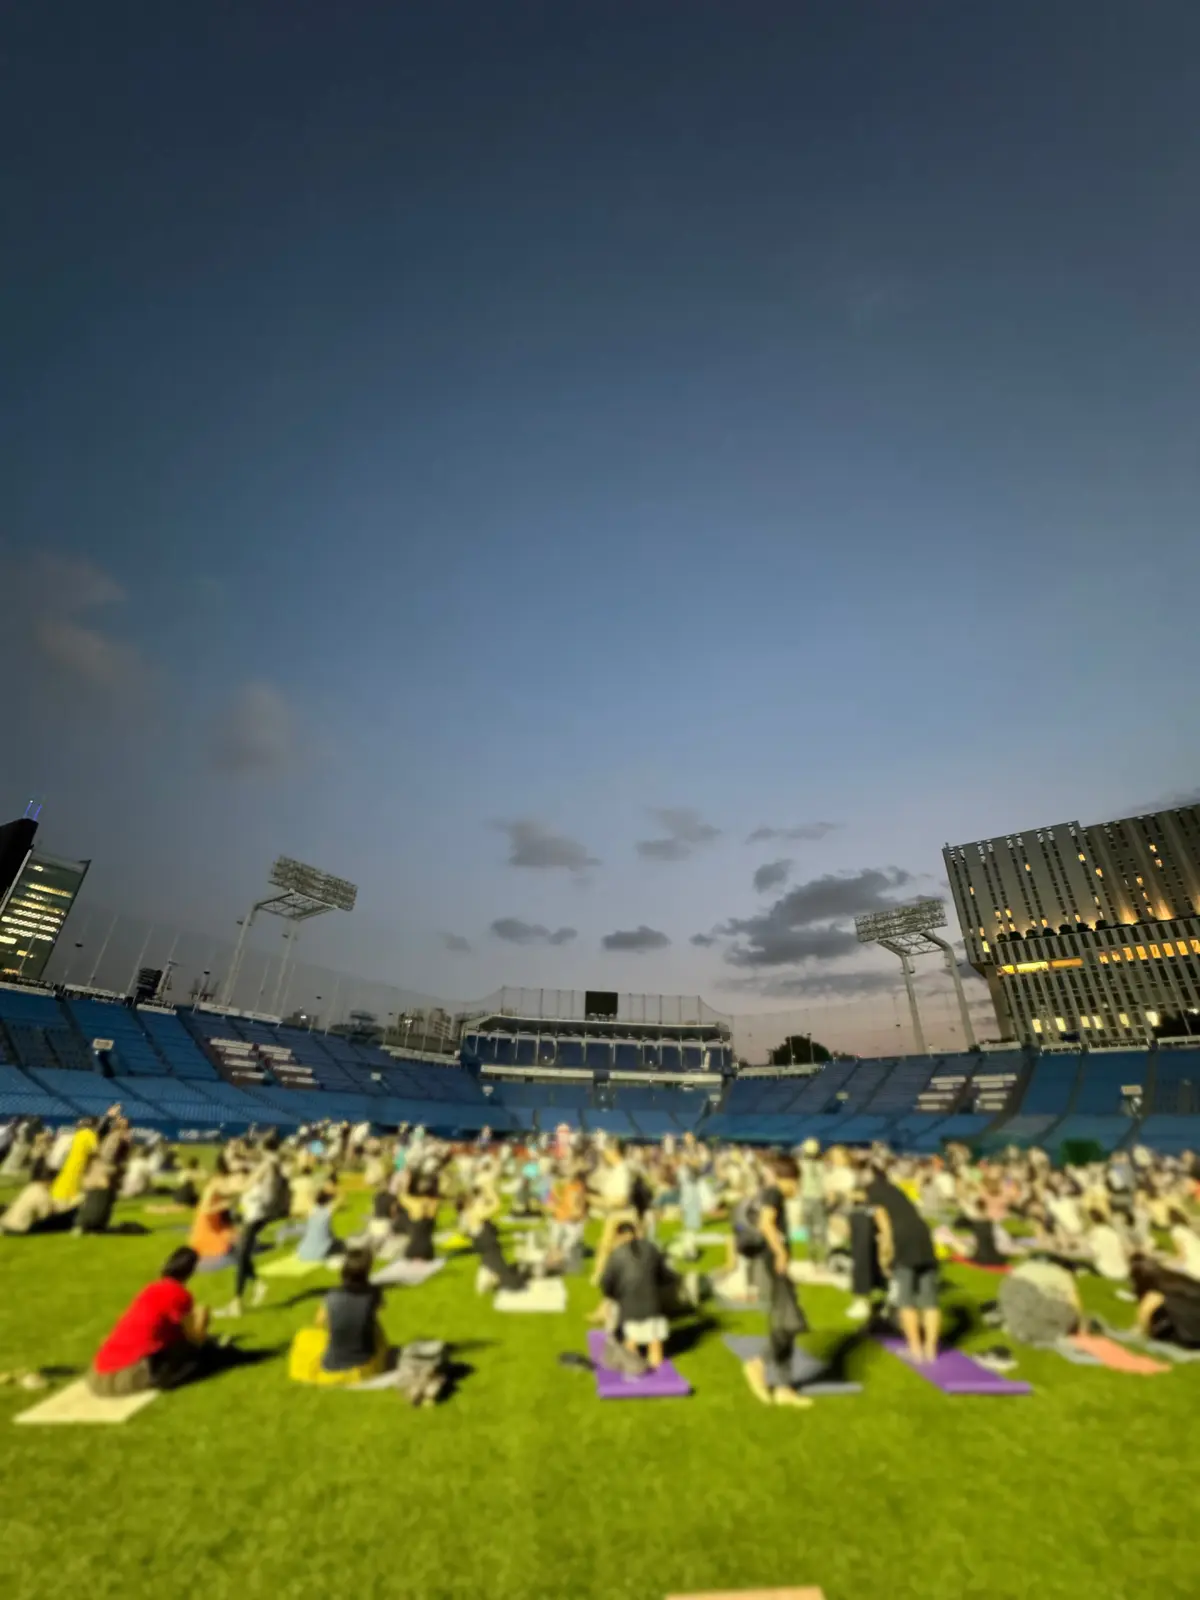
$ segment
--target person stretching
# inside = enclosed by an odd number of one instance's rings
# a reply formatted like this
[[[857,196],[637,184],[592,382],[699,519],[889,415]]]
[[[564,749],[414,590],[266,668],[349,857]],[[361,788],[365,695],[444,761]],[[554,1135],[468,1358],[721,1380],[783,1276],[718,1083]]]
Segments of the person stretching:
[[[652,1371],[661,1365],[669,1327],[666,1311],[666,1294],[672,1281],[665,1259],[655,1244],[640,1236],[636,1224],[625,1220],[615,1227],[612,1252],[606,1264],[599,1287],[605,1300],[616,1307],[617,1336],[626,1352],[637,1360],[645,1348],[647,1364]]]
[[[876,1226],[879,1262],[882,1270],[893,1279],[901,1325],[912,1360],[920,1365],[937,1359],[941,1317],[938,1300],[939,1283],[936,1254],[930,1229],[910,1199],[878,1168],[865,1192]]]
[[[768,1347],[766,1356],[753,1358],[743,1366],[753,1395],[762,1402],[797,1407],[812,1406],[812,1399],[797,1392],[790,1376],[796,1335],[807,1331],[807,1322],[799,1305],[790,1276],[790,1251],[785,1202],[796,1195],[800,1181],[797,1163],[789,1156],[779,1156],[770,1164],[768,1180],[748,1210],[740,1251],[749,1258],[751,1279],[758,1291],[759,1304],[768,1311]]]
[[[172,1389],[202,1374],[211,1349],[207,1342],[208,1309],[196,1306],[187,1285],[200,1259],[194,1249],[185,1246],[174,1251],[162,1268],[160,1277],[137,1295],[100,1348],[85,1379],[93,1394],[108,1398],[132,1395],[150,1389]]]

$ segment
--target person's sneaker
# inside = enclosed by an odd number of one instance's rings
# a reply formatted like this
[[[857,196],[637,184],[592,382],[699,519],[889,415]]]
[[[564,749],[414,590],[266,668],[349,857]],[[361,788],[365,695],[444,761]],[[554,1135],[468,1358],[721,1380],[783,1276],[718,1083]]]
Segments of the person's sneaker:
[[[846,1315],[849,1320],[856,1321],[864,1321],[870,1313],[870,1307],[868,1301],[862,1298],[856,1298],[847,1309]]]
[[[984,1352],[975,1356],[977,1363],[986,1369],[995,1373],[1005,1373],[1014,1369],[1017,1363],[1010,1353],[997,1350]]]

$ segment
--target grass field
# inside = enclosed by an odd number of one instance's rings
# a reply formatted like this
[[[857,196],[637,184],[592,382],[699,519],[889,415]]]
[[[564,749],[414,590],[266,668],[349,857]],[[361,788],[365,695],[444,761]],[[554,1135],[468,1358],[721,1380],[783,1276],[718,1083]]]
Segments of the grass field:
[[[761,1318],[723,1313],[677,1361],[697,1392],[684,1402],[598,1403],[590,1374],[558,1365],[559,1351],[581,1350],[595,1292],[573,1279],[566,1316],[503,1316],[473,1295],[474,1261],[464,1257],[419,1290],[389,1290],[385,1323],[394,1340],[444,1336],[473,1369],[449,1403],[415,1412],[394,1393],[345,1394],[290,1385],[282,1352],[318,1303],[312,1281],[274,1282],[269,1305],[236,1323],[246,1344],[278,1349],[278,1358],[158,1399],[123,1427],[16,1428],[10,1418],[37,1397],[0,1387],[0,1594],[23,1597],[199,1594],[217,1597],[409,1596],[514,1600],[659,1600],[676,1592],[819,1584],[828,1600],[1068,1597],[1073,1600],[1193,1599],[1200,1591],[1193,1531],[1200,1365],[1148,1379],[1071,1366],[1055,1355],[1023,1351],[1019,1372],[1036,1386],[1031,1399],[948,1398],[872,1346],[855,1350],[850,1370],[867,1385],[862,1396],[821,1400],[809,1411],[775,1411],[755,1404],[719,1332],[760,1330]],[[122,1308],[182,1237],[183,1221],[123,1205],[118,1216],[151,1225],[148,1237],[0,1239],[0,1369],[53,1365],[82,1369]],[[846,1336],[846,1297],[832,1290],[802,1290],[816,1351]],[[953,1300],[969,1305],[995,1294],[993,1277],[952,1268]],[[1131,1308],[1089,1279],[1088,1304],[1120,1323]],[[195,1278],[197,1297],[215,1305],[229,1297],[232,1273]],[[996,1340],[982,1329],[966,1348]]]

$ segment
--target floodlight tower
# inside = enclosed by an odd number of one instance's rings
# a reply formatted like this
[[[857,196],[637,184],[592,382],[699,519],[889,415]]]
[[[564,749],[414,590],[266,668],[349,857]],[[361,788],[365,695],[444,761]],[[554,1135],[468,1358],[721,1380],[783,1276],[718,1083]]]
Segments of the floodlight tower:
[[[220,1004],[230,1005],[242,962],[246,937],[260,911],[275,915],[294,925],[287,939],[274,997],[276,1004],[284,990],[285,975],[289,962],[293,962],[300,923],[332,910],[352,911],[356,903],[357,886],[287,857],[281,857],[273,864],[268,881],[278,892],[255,902],[243,920],[233,958],[221,992]]]
[[[941,951],[954,986],[967,1049],[974,1049],[976,1041],[958,966],[952,946],[931,930],[947,924],[944,902],[927,897],[914,903],[858,917],[855,924],[858,942],[878,944],[899,957],[910,1007],[915,1045],[918,1053],[925,1054],[927,1049],[915,991],[913,956]]]

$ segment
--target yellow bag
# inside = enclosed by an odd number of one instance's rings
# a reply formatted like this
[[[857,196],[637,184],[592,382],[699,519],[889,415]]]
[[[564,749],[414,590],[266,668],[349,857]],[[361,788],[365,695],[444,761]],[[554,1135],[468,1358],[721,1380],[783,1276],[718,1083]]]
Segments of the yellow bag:
[[[329,1342],[328,1330],[319,1326],[299,1329],[294,1337],[289,1352],[288,1373],[290,1380],[317,1386],[333,1386],[352,1385],[378,1375],[385,1370],[389,1347],[386,1336],[379,1330],[375,1354],[369,1362],[357,1368],[334,1372],[325,1371],[321,1364]]]

